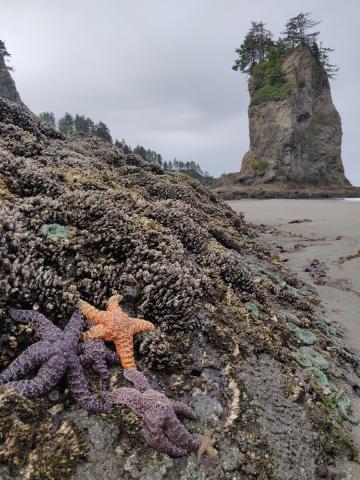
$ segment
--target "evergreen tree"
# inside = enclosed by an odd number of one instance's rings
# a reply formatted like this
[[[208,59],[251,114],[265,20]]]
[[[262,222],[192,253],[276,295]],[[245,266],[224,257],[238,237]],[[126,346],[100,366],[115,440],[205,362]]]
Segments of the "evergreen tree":
[[[94,134],[95,126],[94,122],[89,118],[84,117],[86,116],[76,114],[75,117],[74,121],[74,125],[75,133],[79,134],[80,135],[90,136]]]
[[[235,61],[233,68],[235,70],[239,70],[244,73],[251,73],[253,67],[258,63],[264,61],[267,57],[273,45],[272,34],[269,30],[265,28],[265,23],[261,21],[259,22],[251,22],[252,25],[250,30],[245,37],[244,41],[236,51],[239,56]]]
[[[301,48],[308,47],[313,55],[324,67],[328,77],[333,78],[339,69],[329,61],[329,54],[334,49],[324,47],[322,43],[318,44],[319,31],[312,31],[320,22],[311,19],[310,13],[301,12],[297,16],[290,18],[287,22],[283,33],[285,37],[280,37],[277,41],[273,42],[271,32],[265,28],[264,22],[253,22],[250,30],[245,37],[244,41],[236,51],[239,54],[232,69],[251,74],[255,65],[266,61],[274,66],[278,65],[278,74],[282,77],[281,64],[281,60],[283,56],[290,52],[295,48]],[[268,70],[274,73],[276,68],[269,68]]]
[[[11,57],[11,55],[7,50],[4,41],[0,40],[0,56],[4,57],[6,63],[6,57]],[[13,71],[13,68],[7,65],[6,64],[6,68],[11,71]]]
[[[56,120],[55,116],[53,112],[43,112],[38,115],[40,119],[44,122],[48,124],[53,128],[56,129]]]
[[[326,71],[329,78],[334,78],[336,75],[339,69],[340,68],[335,65],[330,63],[329,57],[329,53],[334,51],[334,49],[328,47],[324,47],[322,42],[321,41],[319,47],[316,42],[315,42],[312,48],[314,55],[324,67]]]
[[[320,32],[309,32],[320,23],[311,19],[309,12],[301,12],[296,16],[289,19],[285,26],[285,31],[281,33],[285,35],[283,40],[287,46],[291,49],[298,47],[308,46],[311,48],[316,41],[318,36]]]
[[[5,45],[4,41],[0,40],[0,55],[2,55],[4,57],[9,57],[11,56],[8,52]]]
[[[59,131],[66,136],[69,136],[74,135],[75,131],[74,124],[74,119],[72,115],[70,113],[66,112],[64,116],[59,119],[58,124]]]
[[[107,142],[112,143],[112,138],[109,129],[105,123],[101,121],[95,126],[95,128],[93,134],[98,137],[101,138]]]

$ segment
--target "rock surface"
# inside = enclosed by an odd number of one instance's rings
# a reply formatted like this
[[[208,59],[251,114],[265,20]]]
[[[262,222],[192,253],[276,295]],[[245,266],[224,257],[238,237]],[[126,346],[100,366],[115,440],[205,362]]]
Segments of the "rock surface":
[[[255,70],[249,79],[250,106],[249,112],[250,149],[244,156],[240,172],[227,175],[222,179],[222,184],[215,190],[222,196],[228,198],[252,196],[267,197],[275,196],[282,197],[307,197],[336,196],[345,194],[349,196],[360,195],[360,189],[353,189],[345,176],[341,156],[341,145],[342,133],[340,117],[332,101],[329,81],[323,67],[313,56],[308,48],[294,50],[286,56],[282,63],[282,72],[291,92],[283,98],[275,100],[267,99],[258,100],[257,87],[259,80]]]
[[[309,372],[304,372],[293,357],[303,344],[288,328],[286,317],[277,313],[288,310],[316,334],[315,348],[339,371],[351,371],[359,359],[349,353],[345,356],[341,340],[333,338],[319,318],[318,298],[277,262],[268,249],[259,243],[251,226],[202,185],[185,175],[167,172],[96,138],[63,138],[21,105],[0,98],[0,367],[4,368],[35,339],[31,326],[13,324],[7,308],[38,308],[59,326],[65,325],[80,296],[101,309],[110,295],[118,293],[124,296],[124,307],[129,314],[152,321],[157,328],[137,338],[135,349],[139,368],[145,372],[152,386],[171,398],[183,401],[196,409],[199,420],[185,423],[191,433],[207,433],[217,439],[219,462],[204,458],[199,462],[194,454],[177,460],[156,452],[143,441],[140,421],[125,407],[115,406],[109,414],[87,414],[76,405],[65,381],[46,397],[36,400],[27,400],[8,391],[0,392],[0,476],[17,480],[101,478],[105,479],[212,480],[291,479],[314,480],[317,470],[329,464],[336,455],[353,456],[355,451],[343,421],[331,406]],[[120,368],[113,368],[110,388],[126,385]],[[88,371],[92,390],[99,391],[98,379]],[[303,424],[306,436],[294,430],[287,436],[286,430]]]

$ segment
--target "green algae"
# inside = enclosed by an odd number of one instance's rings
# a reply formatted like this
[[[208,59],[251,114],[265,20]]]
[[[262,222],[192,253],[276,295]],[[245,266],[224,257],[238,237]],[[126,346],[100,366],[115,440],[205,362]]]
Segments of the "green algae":
[[[311,330],[298,328],[298,326],[291,322],[289,322],[288,325],[288,329],[301,341],[306,345],[312,345],[317,341],[317,337]]]
[[[316,385],[320,388],[328,387],[329,381],[326,374],[318,367],[312,367],[310,371],[316,383]]]
[[[64,238],[68,237],[70,233],[68,228],[65,226],[58,224],[44,224],[41,228],[41,232],[43,233],[48,237],[52,239]]]
[[[278,312],[278,316],[285,321],[288,321],[295,324],[299,326],[303,325],[302,324],[301,320],[295,315],[288,311],[283,309]]]
[[[258,307],[255,303],[250,302],[246,304],[246,305],[248,309],[251,313],[251,314],[257,318],[259,318],[260,314],[260,311]]]
[[[317,351],[310,347],[303,346],[300,349],[293,353],[294,358],[301,367],[306,368],[315,367],[313,368],[328,369],[328,361],[321,355]]]

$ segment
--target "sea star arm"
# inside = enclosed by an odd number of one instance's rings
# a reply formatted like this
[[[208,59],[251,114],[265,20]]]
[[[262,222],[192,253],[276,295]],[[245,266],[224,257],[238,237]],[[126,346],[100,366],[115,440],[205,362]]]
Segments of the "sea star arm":
[[[143,320],[132,317],[130,317],[132,321],[131,324],[132,330],[134,334],[139,333],[141,333],[148,330],[152,330],[156,328],[155,327],[154,324],[148,321]]]
[[[31,310],[22,310],[10,308],[9,312],[11,316],[15,321],[22,322],[31,322],[35,323],[37,332],[39,333],[42,339],[47,340],[53,340],[59,336],[63,332],[42,314],[40,312]]]
[[[131,409],[136,415],[142,418],[144,415],[146,407],[145,408],[144,400],[141,393],[135,389],[126,387],[121,387],[110,392],[105,395],[108,401],[115,404],[121,404],[125,405]]]
[[[119,364],[119,358],[116,352],[113,351],[107,348],[106,349],[106,359],[109,363],[117,365]]]
[[[65,334],[67,338],[71,338],[75,340],[79,339],[84,326],[84,318],[80,311],[77,308],[73,313],[69,321],[64,330],[64,334]]]
[[[176,414],[189,419],[194,420],[198,417],[193,409],[182,402],[178,401],[174,401],[172,405],[174,410]]]
[[[12,389],[29,398],[36,397],[51,390],[58,382],[63,375],[66,368],[66,359],[61,355],[54,355],[40,368],[36,377],[30,380],[23,380],[11,382],[6,384],[6,387]]]
[[[122,299],[122,296],[120,295],[112,295],[114,296],[110,297],[107,303],[106,310],[109,312],[117,312],[122,313],[122,310],[120,306],[119,307],[119,303]]]
[[[164,430],[166,435],[170,440],[172,442],[178,446],[184,449],[188,452],[198,450],[199,445],[196,439],[186,429],[179,421],[175,414],[168,414],[164,420]]]
[[[125,369],[124,370],[124,375],[125,379],[131,382],[135,387],[137,389],[142,392],[147,390],[151,388],[149,383],[147,379],[144,374],[139,371],[135,368],[127,368]]]
[[[105,311],[101,311],[97,309],[93,306],[86,302],[82,300],[79,300],[78,304],[81,312],[85,317],[85,318],[93,323],[98,324],[100,324],[104,322],[108,317],[108,313]]]
[[[91,340],[102,339],[106,334],[106,330],[104,326],[99,324],[100,325],[96,325],[89,330],[84,333],[84,340]]]
[[[89,389],[89,387],[79,360],[76,356],[74,356],[68,360],[68,373],[69,387],[74,398],[81,407],[89,411],[101,413],[107,413],[110,409],[110,405],[103,399],[99,399],[94,396]]]
[[[88,353],[87,352],[79,355],[79,359],[82,366],[85,367],[90,366],[93,360],[92,356]]]
[[[161,421],[154,422],[148,423],[144,426],[143,431],[144,438],[147,443],[158,451],[166,453],[174,457],[178,457],[186,455],[188,452],[184,449],[173,443],[167,437],[163,431]]]
[[[119,357],[121,365],[124,369],[136,369],[136,365],[134,356],[134,352],[133,339],[132,335],[123,335],[114,341],[117,353]]]
[[[216,460],[218,456],[218,452],[216,448],[214,446],[217,440],[206,435],[202,435],[196,434],[194,436],[199,445],[198,450],[198,455],[197,453],[198,460],[201,460],[202,456],[207,453],[209,457],[213,459],[214,460]]]
[[[0,375],[0,385],[16,379],[22,376],[30,370],[38,366],[42,363],[49,357],[49,353],[47,353],[46,344],[42,345],[37,343],[30,346],[5,369]]]

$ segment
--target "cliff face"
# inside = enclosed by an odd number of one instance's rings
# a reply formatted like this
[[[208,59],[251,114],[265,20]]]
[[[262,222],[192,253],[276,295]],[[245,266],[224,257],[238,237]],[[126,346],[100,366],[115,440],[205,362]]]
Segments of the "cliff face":
[[[20,103],[21,99],[18,92],[16,88],[15,82],[13,80],[5,63],[4,57],[0,53],[0,96],[7,99],[11,101]]]
[[[269,196],[306,196],[359,195],[359,190],[353,188],[345,176],[341,156],[341,142],[342,136],[341,119],[332,101],[329,82],[324,68],[313,56],[308,48],[292,50],[280,64],[271,67],[261,64],[256,66],[249,80],[250,105],[249,114],[250,150],[244,155],[240,173],[228,174],[222,181],[222,186],[217,189],[218,193],[224,197],[231,198],[235,196],[256,196],[256,192],[263,191]],[[280,74],[282,83],[276,81],[276,74]],[[275,80],[273,84],[267,80],[271,75]]]
[[[249,90],[251,101],[249,112],[250,150],[244,156],[240,174],[245,183],[265,183],[269,182],[292,183],[299,185],[350,185],[344,174],[341,158],[341,143],[342,133],[340,117],[332,101],[329,82],[323,67],[312,55],[308,48],[293,50],[284,61],[282,69],[291,90],[284,100],[274,101],[256,102],[256,84],[258,80],[255,73],[249,80]]]

